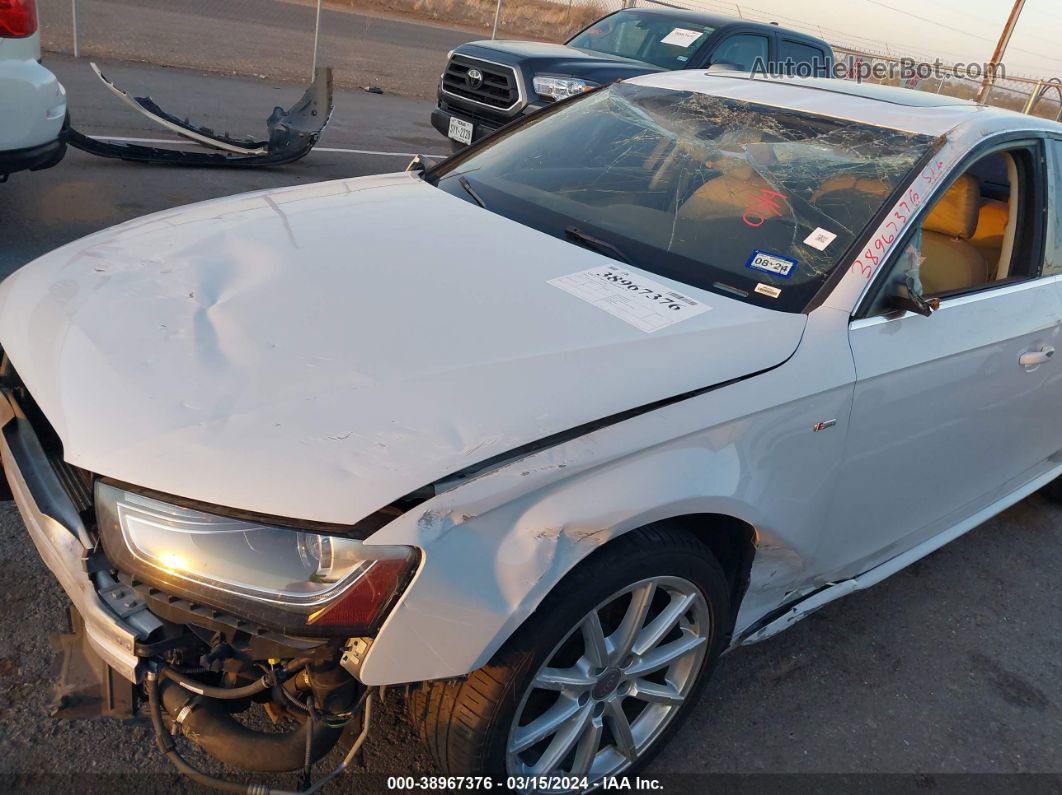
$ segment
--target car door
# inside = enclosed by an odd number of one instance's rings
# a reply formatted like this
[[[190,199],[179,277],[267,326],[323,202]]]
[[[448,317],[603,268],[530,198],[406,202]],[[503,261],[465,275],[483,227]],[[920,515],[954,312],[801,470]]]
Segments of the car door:
[[[857,375],[845,460],[826,537],[831,559],[842,565],[841,576],[856,575],[973,515],[1047,468],[1047,459],[1062,450],[1062,425],[1057,417],[1062,401],[1062,357],[1046,358],[1045,352],[1062,348],[1062,299],[1056,278],[1043,272],[1043,206],[1045,201],[1042,141],[1009,155],[1026,166],[1021,186],[1012,189],[1018,221],[1008,277],[940,296],[940,308],[929,316],[883,311],[852,321],[849,334]],[[883,269],[882,279],[894,278],[906,248],[901,245],[900,254]],[[929,252],[929,232],[921,228],[912,241]],[[924,258],[921,267],[925,277],[933,263]],[[929,211],[918,222],[928,224]],[[961,236],[952,241],[961,250]]]

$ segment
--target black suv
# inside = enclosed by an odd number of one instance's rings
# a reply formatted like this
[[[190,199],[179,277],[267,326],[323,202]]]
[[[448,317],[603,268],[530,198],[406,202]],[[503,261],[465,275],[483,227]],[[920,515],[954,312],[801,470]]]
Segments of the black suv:
[[[723,65],[745,71],[764,69],[773,74],[795,74],[807,76],[830,76],[834,53],[825,41],[778,26],[679,9],[624,9],[600,19],[562,45],[527,41],[487,40],[464,44],[452,51],[440,82],[438,107],[432,112],[432,126],[450,138],[456,148],[482,138],[515,119],[540,109],[558,100],[600,85],[647,73]]]

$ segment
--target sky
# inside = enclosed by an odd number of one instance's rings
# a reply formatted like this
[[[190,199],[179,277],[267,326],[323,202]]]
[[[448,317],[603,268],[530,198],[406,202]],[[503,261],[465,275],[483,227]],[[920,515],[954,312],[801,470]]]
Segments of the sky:
[[[935,55],[948,62],[984,62],[989,60],[1013,5],[1013,0],[801,0],[751,0],[747,3],[735,0],[746,16],[759,19],[770,18],[783,25],[801,23],[808,27],[819,27],[831,43],[846,43],[930,60]],[[1062,77],[1062,3],[1057,0],[1027,0],[1004,61],[1009,74],[1033,77]],[[734,2],[729,0],[687,0],[687,4],[716,12],[734,14]]]

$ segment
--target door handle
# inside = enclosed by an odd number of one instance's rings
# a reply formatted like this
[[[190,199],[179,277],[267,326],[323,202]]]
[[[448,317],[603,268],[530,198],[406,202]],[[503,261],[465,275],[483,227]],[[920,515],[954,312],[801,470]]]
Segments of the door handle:
[[[1036,367],[1040,365],[1045,364],[1051,360],[1055,353],[1055,348],[1046,344],[1038,351],[1030,352],[1023,354],[1019,357],[1019,365],[1023,367]]]

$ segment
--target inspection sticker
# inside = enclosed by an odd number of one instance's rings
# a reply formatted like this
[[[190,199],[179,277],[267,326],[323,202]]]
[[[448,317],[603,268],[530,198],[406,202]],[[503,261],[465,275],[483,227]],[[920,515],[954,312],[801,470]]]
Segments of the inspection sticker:
[[[688,48],[698,39],[704,34],[700,31],[681,28],[674,28],[668,35],[661,39],[661,43],[672,45],[680,46]]]
[[[755,250],[746,263],[745,267],[788,279],[798,264],[797,260],[768,252]]]
[[[802,242],[818,250],[823,251],[836,239],[837,235],[822,228],[817,228]]]
[[[711,307],[659,283],[618,267],[605,265],[548,280],[548,283],[622,320],[646,333],[650,333],[709,311]]]

